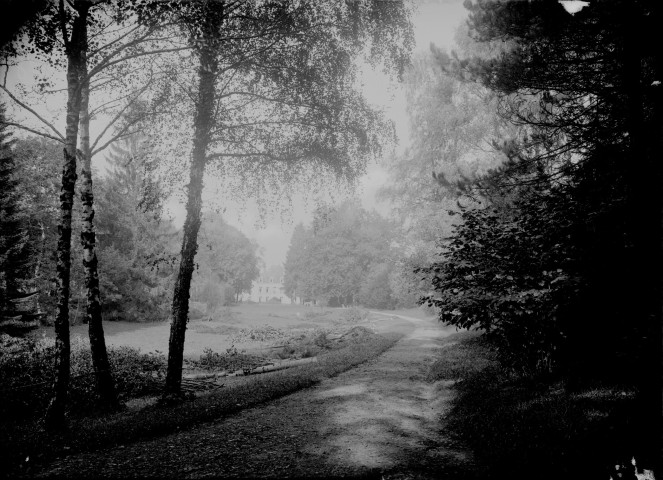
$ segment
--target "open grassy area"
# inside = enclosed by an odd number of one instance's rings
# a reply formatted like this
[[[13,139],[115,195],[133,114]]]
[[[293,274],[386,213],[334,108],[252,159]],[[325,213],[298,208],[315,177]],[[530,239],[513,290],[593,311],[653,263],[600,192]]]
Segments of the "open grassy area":
[[[3,453],[5,465],[12,466],[3,472],[12,475],[23,473],[29,475],[33,465],[63,455],[133,442],[138,440],[167,434],[218,418],[313,385],[325,378],[331,377],[373,358],[391,347],[408,328],[392,319],[391,324],[402,333],[363,335],[355,341],[348,341],[342,348],[330,349],[315,362],[298,367],[266,374],[235,378],[223,388],[175,406],[159,406],[151,404],[141,409],[130,409],[110,415],[71,418],[69,431],[60,435],[47,435],[35,423],[16,425],[4,429],[0,436],[0,449]]]
[[[331,329],[335,327],[355,323],[348,318],[352,309],[309,307],[301,305],[267,304],[244,303],[228,307],[220,307],[210,318],[203,314],[206,306],[191,301],[190,320],[187,327],[184,355],[189,359],[198,359],[208,348],[219,353],[232,347],[252,353],[270,353],[263,350],[272,343],[255,341],[241,333],[248,331],[268,327],[287,334],[316,329]],[[136,348],[143,352],[167,352],[170,327],[170,322],[165,318],[163,322],[149,323],[138,323],[121,321],[104,323],[104,330],[107,344],[111,346]],[[88,341],[87,325],[71,326],[71,337],[84,343]],[[43,328],[36,333],[50,339],[54,335],[53,328]]]
[[[440,351],[440,357],[430,370],[429,381],[455,381],[456,397],[451,411],[445,420],[445,426],[457,440],[473,450],[482,471],[479,478],[540,479],[598,478],[607,480],[617,464],[630,465],[632,455],[638,450],[638,428],[643,426],[636,421],[635,395],[632,390],[612,385],[605,385],[572,392],[567,391],[561,383],[541,382],[511,378],[498,365],[493,354],[477,333],[464,332],[445,338],[446,347]]]

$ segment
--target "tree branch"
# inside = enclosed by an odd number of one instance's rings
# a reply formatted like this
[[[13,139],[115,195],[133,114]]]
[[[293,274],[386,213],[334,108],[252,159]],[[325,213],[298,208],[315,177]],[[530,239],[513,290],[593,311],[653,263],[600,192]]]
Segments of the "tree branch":
[[[69,46],[69,42],[68,35],[66,27],[66,20],[64,2],[63,0],[60,0],[59,5],[59,19],[60,27],[63,38],[63,42],[66,50],[68,50]]]
[[[58,138],[49,134],[35,130],[15,122],[2,122],[2,125],[13,126],[23,130],[25,130],[40,136],[54,140],[60,143],[64,143],[64,140],[62,138]]]
[[[114,142],[123,138],[128,137],[137,133],[138,133],[138,130],[130,131],[126,131],[138,122],[136,121],[129,124],[124,128],[119,133],[114,136],[99,148],[91,152],[92,157],[98,153],[106,149],[110,145]]]
[[[138,99],[147,89],[151,84],[151,78],[140,91],[129,101],[126,104],[114,117],[106,126],[103,130],[95,140],[92,145],[91,150],[95,151],[95,148],[103,136],[108,130],[124,113],[127,109],[135,103]],[[136,123],[138,120],[129,123],[120,133]],[[142,116],[138,117],[142,119]],[[106,147],[104,146],[101,150]]]
[[[3,86],[0,86],[0,90],[1,89],[13,100],[19,105],[23,108],[31,113],[35,116],[48,127],[54,132],[56,133],[60,140],[64,141],[65,139],[63,135],[50,123],[42,117],[33,109],[28,106],[22,102]]]
[[[128,36],[134,32],[140,29],[140,25],[138,25],[118,37],[110,42],[101,46],[94,50],[89,53],[88,57],[91,58],[98,53],[103,50],[110,47]],[[129,44],[126,45],[129,46]]]
[[[135,58],[150,55],[155,55],[159,54],[176,52],[180,51],[189,50],[193,48],[189,46],[183,47],[177,47],[166,49],[155,50],[128,55],[126,56],[105,64],[99,63],[92,69],[88,75],[88,78],[90,78],[104,69],[116,64]]]

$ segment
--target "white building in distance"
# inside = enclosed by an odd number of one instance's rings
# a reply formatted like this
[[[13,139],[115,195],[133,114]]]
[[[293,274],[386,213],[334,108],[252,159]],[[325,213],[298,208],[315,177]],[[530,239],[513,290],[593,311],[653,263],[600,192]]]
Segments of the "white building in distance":
[[[297,297],[293,299],[286,295],[284,291],[282,276],[274,278],[263,274],[258,280],[253,282],[250,293],[243,293],[241,297],[242,302],[250,301],[256,303],[270,303],[293,304],[301,304],[301,299]]]

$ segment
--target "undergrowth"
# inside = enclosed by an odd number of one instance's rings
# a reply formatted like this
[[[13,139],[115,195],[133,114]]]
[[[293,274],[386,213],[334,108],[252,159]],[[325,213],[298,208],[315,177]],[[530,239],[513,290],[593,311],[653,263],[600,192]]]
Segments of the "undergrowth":
[[[608,479],[617,463],[627,465],[637,450],[638,424],[635,420],[635,394],[633,390],[617,385],[597,385],[580,390],[568,391],[563,382],[548,379],[518,378],[505,373],[488,344],[478,334],[465,332],[445,339],[448,345],[440,351],[440,357],[430,369],[428,381],[455,380],[455,398],[451,409],[444,422],[445,432],[472,450],[482,471],[480,478],[541,479]]]
[[[55,372],[54,365],[55,348],[52,343],[41,340],[26,339],[21,341],[20,347],[0,354],[0,377],[2,381],[0,388],[0,416],[4,421],[21,422],[34,420],[42,415],[49,401]],[[161,389],[166,370],[166,359],[161,353],[149,353],[145,354],[134,348],[109,346],[107,350],[118,395],[123,400],[154,394]],[[73,341],[71,351],[71,377],[68,400],[70,411],[76,415],[85,415],[94,411],[97,401],[95,377],[90,350],[86,343]]]

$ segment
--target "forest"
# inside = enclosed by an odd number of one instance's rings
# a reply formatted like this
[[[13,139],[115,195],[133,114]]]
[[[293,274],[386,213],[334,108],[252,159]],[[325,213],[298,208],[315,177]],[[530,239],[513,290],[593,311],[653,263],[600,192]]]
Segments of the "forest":
[[[178,408],[190,399],[182,388],[187,326],[204,305],[206,318],[229,317],[264,269],[258,244],[228,222],[222,206],[205,204],[205,187],[213,180],[231,197],[264,206],[328,190],[351,191],[374,161],[390,173],[378,195],[391,206],[389,215],[365,208],[355,197],[315,205],[311,222],[295,226],[283,267],[283,291],[288,297],[338,310],[343,321],[364,322],[370,309],[424,312],[443,325],[480,334],[481,343],[507,389],[580,395],[589,392],[623,392],[605,418],[624,423],[611,429],[640,465],[662,476],[661,367],[661,183],[663,56],[657,35],[662,9],[655,0],[586,2],[466,0],[467,21],[456,29],[454,50],[436,46],[414,52],[413,2],[369,0],[320,2],[231,0],[172,1],[142,0],[45,0],[26,3],[2,40],[4,78],[0,116],[0,359],[2,412],[18,419],[0,445],[63,434],[74,417],[121,413],[125,401],[147,389],[160,391],[157,409]],[[360,86],[364,64],[380,72],[404,91],[410,139],[401,149],[391,118],[367,100]],[[116,322],[169,323],[168,352],[156,355],[107,347],[103,326]],[[456,411],[476,420],[485,413],[477,401],[479,377],[460,386]],[[29,58],[41,73],[27,85],[8,83],[7,76]],[[164,207],[174,194],[186,204],[184,226],[177,228]],[[469,434],[473,427],[452,415],[472,448],[488,450],[486,433]],[[87,324],[89,347],[72,346],[70,329]],[[47,346],[32,334],[43,327],[53,331],[54,342]],[[30,398],[20,390],[35,382],[48,386]],[[57,103],[57,123],[44,113],[45,102]],[[316,352],[329,346],[328,333],[316,336]],[[590,452],[589,464],[601,464],[609,454]],[[160,372],[149,377],[133,374],[142,369]],[[588,428],[566,443],[580,442]],[[12,461],[24,454],[17,446]]]

